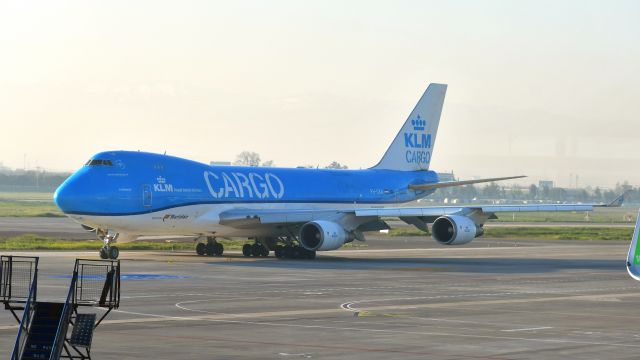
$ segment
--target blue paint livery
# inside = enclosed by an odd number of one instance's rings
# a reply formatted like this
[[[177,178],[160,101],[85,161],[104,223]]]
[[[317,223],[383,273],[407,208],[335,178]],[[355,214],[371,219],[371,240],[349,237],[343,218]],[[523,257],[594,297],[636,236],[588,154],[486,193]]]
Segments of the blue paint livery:
[[[349,170],[214,166],[172,156],[143,152],[121,151],[100,152],[92,158],[94,165],[89,162],[65,181],[55,192],[54,199],[59,208],[67,214],[84,215],[117,216],[144,214],[188,205],[209,204],[297,203],[312,204],[385,204],[408,202],[429,195],[432,191],[416,191],[408,189],[409,184],[426,184],[438,182],[437,174],[432,171],[402,171],[377,169]],[[101,164],[94,160],[109,160]]]

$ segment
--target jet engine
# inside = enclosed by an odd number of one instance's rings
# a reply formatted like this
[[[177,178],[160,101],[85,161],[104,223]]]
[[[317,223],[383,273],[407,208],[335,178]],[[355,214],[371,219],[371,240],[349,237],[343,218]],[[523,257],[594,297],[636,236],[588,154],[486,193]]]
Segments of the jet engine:
[[[341,225],[330,221],[317,220],[309,222],[303,225],[300,230],[299,239],[300,245],[306,249],[312,251],[325,251],[338,249],[348,242],[352,241],[354,237],[348,233]]]
[[[435,220],[432,226],[432,237],[441,244],[448,245],[460,245],[468,243],[484,233],[482,226],[478,226],[470,218],[463,216],[452,215],[450,216],[441,216]]]

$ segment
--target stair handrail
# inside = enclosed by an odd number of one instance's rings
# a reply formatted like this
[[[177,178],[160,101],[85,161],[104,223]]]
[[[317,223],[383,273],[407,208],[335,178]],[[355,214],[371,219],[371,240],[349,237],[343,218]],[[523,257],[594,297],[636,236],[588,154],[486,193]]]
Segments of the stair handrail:
[[[13,285],[12,281],[13,273],[13,267],[14,259],[33,259],[33,274],[30,281],[34,281],[37,276],[37,273],[39,257],[8,255],[2,255],[0,258],[0,296],[5,304],[12,302],[22,302],[20,301],[13,301]],[[34,298],[36,297],[34,292]]]
[[[36,274],[31,285],[27,301],[24,307],[23,316],[20,323],[18,332],[11,357],[11,360],[19,360],[23,353],[32,319],[35,308],[35,300],[37,289],[37,269]],[[24,332],[25,336],[22,336]]]
[[[78,276],[77,267],[73,274],[68,294],[62,310],[55,337],[49,360],[58,360],[60,357],[68,328],[68,326],[73,310],[72,300],[73,302],[75,295],[76,284]]]

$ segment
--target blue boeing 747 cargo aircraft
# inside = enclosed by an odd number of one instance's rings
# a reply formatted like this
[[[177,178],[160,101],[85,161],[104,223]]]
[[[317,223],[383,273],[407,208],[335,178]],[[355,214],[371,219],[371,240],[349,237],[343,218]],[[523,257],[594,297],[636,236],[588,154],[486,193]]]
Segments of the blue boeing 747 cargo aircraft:
[[[54,197],[55,203],[67,215],[98,235],[105,242],[100,254],[102,258],[117,258],[119,253],[114,243],[130,241],[146,235],[187,235],[197,237],[196,252],[201,255],[221,255],[224,247],[216,241],[217,237],[236,237],[253,239],[255,243],[244,245],[244,256],[266,256],[273,250],[278,258],[314,258],[317,251],[335,250],[354,240],[364,241],[364,232],[390,228],[382,217],[396,217],[426,232],[430,223],[432,237],[441,244],[450,245],[466,244],[483,234],[483,224],[501,212],[570,211],[591,211],[595,205],[490,205],[411,207],[398,206],[427,196],[439,188],[518,178],[519,176],[463,181],[440,182],[435,172],[429,169],[447,86],[443,84],[430,84],[378,164],[366,170],[339,170],[323,169],[214,166],[167,155],[129,151],[107,151],[96,154],[56,190]]]

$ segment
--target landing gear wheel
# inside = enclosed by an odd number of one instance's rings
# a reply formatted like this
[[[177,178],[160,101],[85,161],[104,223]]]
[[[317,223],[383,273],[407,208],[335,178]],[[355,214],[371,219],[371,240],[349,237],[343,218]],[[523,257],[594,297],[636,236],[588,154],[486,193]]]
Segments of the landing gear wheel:
[[[210,242],[205,245],[205,253],[207,256],[211,256],[215,255],[215,243],[211,242]]]
[[[257,257],[261,255],[262,253],[262,247],[260,244],[256,243],[252,245],[252,256]]]
[[[259,254],[263,257],[268,257],[270,252],[269,249],[266,248],[266,246],[261,246],[261,254]]]
[[[293,258],[294,253],[293,251],[293,247],[289,245],[286,245],[283,250],[283,257],[287,259],[289,259]]]
[[[221,256],[223,254],[224,250],[224,248],[222,244],[216,242],[215,245],[214,250],[214,254],[217,256]]]
[[[195,250],[197,254],[201,256],[205,255],[206,249],[206,245],[203,243],[198,243],[196,246]]]
[[[250,244],[244,244],[242,248],[242,252],[245,257],[250,257],[252,253],[252,245]]]
[[[119,249],[115,246],[111,246],[108,250],[108,256],[109,258],[114,260],[118,258],[119,254]]]
[[[305,259],[311,259],[309,260],[315,259],[316,255],[316,251],[300,248],[300,257],[298,258]]]
[[[99,251],[100,258],[103,259],[108,259],[109,255],[107,249],[104,247],[102,247]]]
[[[275,256],[280,259],[284,257],[284,247],[280,245],[277,245],[275,248]]]

